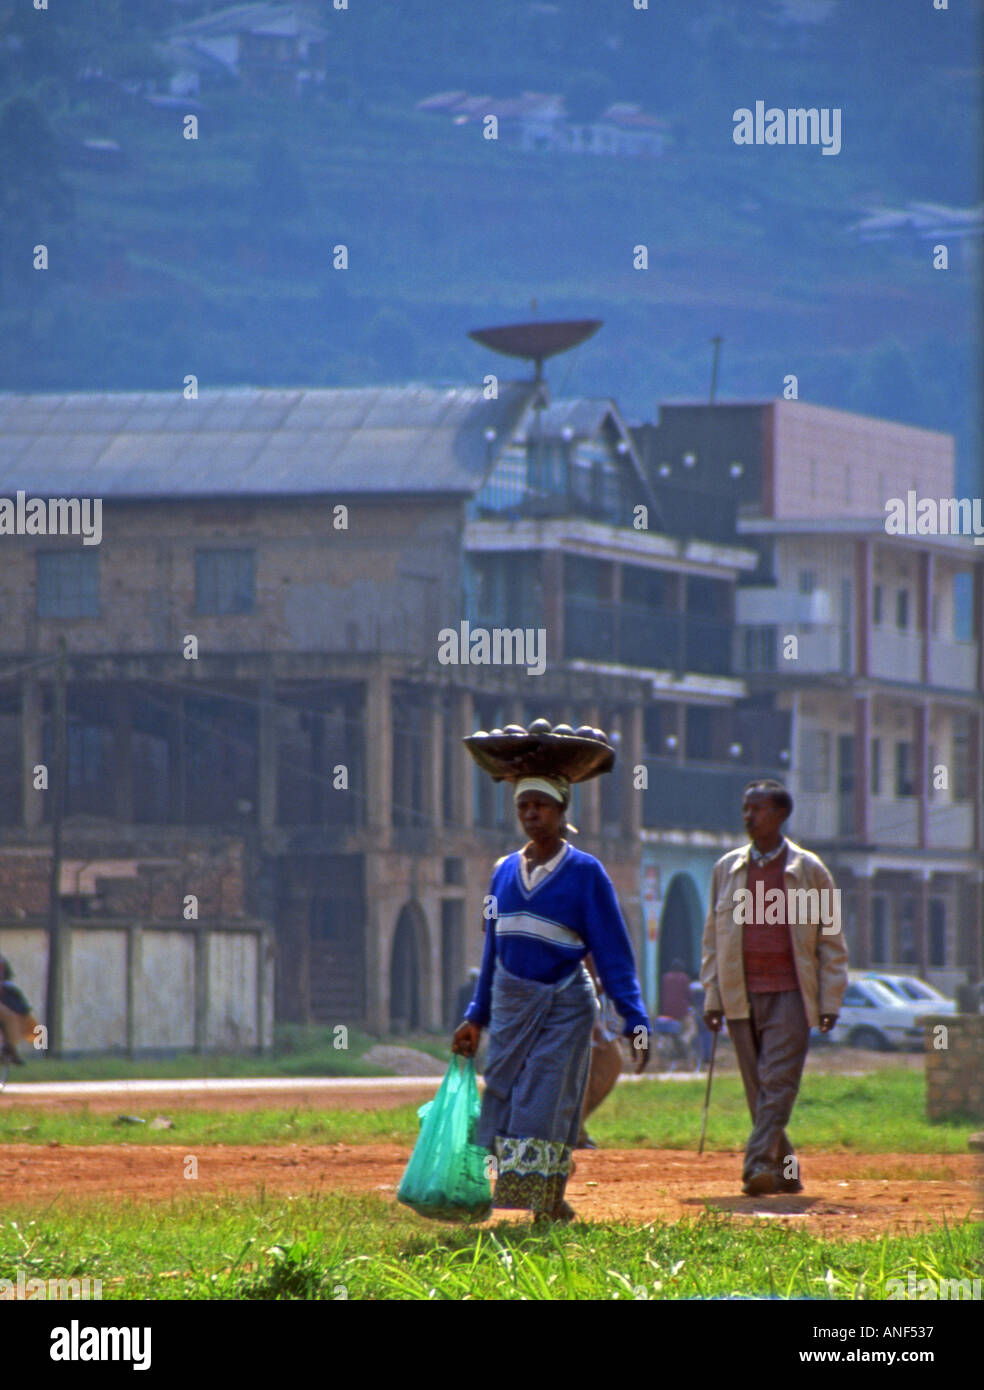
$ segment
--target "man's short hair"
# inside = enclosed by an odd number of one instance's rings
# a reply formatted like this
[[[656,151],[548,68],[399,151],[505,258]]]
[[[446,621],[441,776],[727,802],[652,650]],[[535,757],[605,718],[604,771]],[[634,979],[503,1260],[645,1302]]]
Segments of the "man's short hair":
[[[744,789],[743,795],[751,791],[766,793],[770,794],[775,806],[784,811],[787,818],[793,813],[793,800],[789,792],[782,783],[774,779],[755,779],[747,784]]]

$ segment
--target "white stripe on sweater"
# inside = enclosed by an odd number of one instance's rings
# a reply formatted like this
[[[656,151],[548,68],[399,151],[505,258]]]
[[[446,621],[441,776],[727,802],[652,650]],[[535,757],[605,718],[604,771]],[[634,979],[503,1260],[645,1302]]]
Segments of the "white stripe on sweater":
[[[513,935],[530,937],[557,945],[578,949],[584,946],[583,938],[576,932],[558,923],[531,913],[517,913],[500,916],[496,924],[496,936]]]

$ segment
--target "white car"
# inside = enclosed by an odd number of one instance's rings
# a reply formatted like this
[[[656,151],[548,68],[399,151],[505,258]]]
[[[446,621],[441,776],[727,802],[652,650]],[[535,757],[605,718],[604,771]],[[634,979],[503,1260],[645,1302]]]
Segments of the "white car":
[[[837,1024],[830,1037],[831,1041],[874,1050],[889,1050],[898,1047],[922,1047],[924,1032],[920,1020],[929,1010],[924,1006],[904,1002],[892,991],[875,979],[852,976],[845,993]]]
[[[926,1013],[943,1015],[956,1013],[956,1002],[919,977],[880,973],[876,971],[865,971],[861,978],[877,981],[892,991],[903,1003],[912,1003],[923,1009]]]

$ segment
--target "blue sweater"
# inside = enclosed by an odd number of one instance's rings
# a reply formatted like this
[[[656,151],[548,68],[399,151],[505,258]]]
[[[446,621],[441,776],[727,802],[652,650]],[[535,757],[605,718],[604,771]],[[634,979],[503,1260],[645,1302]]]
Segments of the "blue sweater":
[[[649,1029],[649,1021],[640,992],[630,940],[611,881],[598,859],[569,845],[560,864],[528,892],[521,877],[521,850],[505,857],[494,869],[489,892],[495,899],[495,919],[488,922],[481,974],[473,997],[464,1018],[483,1027],[489,1022],[493,975],[497,958],[512,975],[551,984],[569,975],[590,951],[604,988],[624,1020],[626,1036],[639,1026]]]

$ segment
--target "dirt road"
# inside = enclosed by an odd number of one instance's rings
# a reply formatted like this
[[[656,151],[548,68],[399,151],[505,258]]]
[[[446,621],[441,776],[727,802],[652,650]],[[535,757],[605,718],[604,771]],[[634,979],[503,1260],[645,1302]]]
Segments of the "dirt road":
[[[868,1155],[856,1153],[808,1156],[803,1160],[806,1191],[799,1197],[744,1198],[739,1191],[741,1154],[653,1150],[578,1151],[577,1169],[568,1186],[568,1197],[580,1217],[589,1221],[671,1221],[698,1216],[707,1208],[741,1218],[768,1218],[827,1237],[851,1238],[902,1232],[967,1218],[984,1219],[980,1159],[972,1155]],[[375,1193],[392,1202],[410,1150],[402,1145],[200,1146],[123,1144],[91,1147],[9,1146],[0,1151],[0,1181],[6,1205],[22,1201],[70,1203],[103,1195],[153,1201],[217,1193],[251,1193],[263,1184],[268,1192],[300,1194],[322,1192]],[[187,1154],[197,1158],[197,1179],[185,1177]]]

